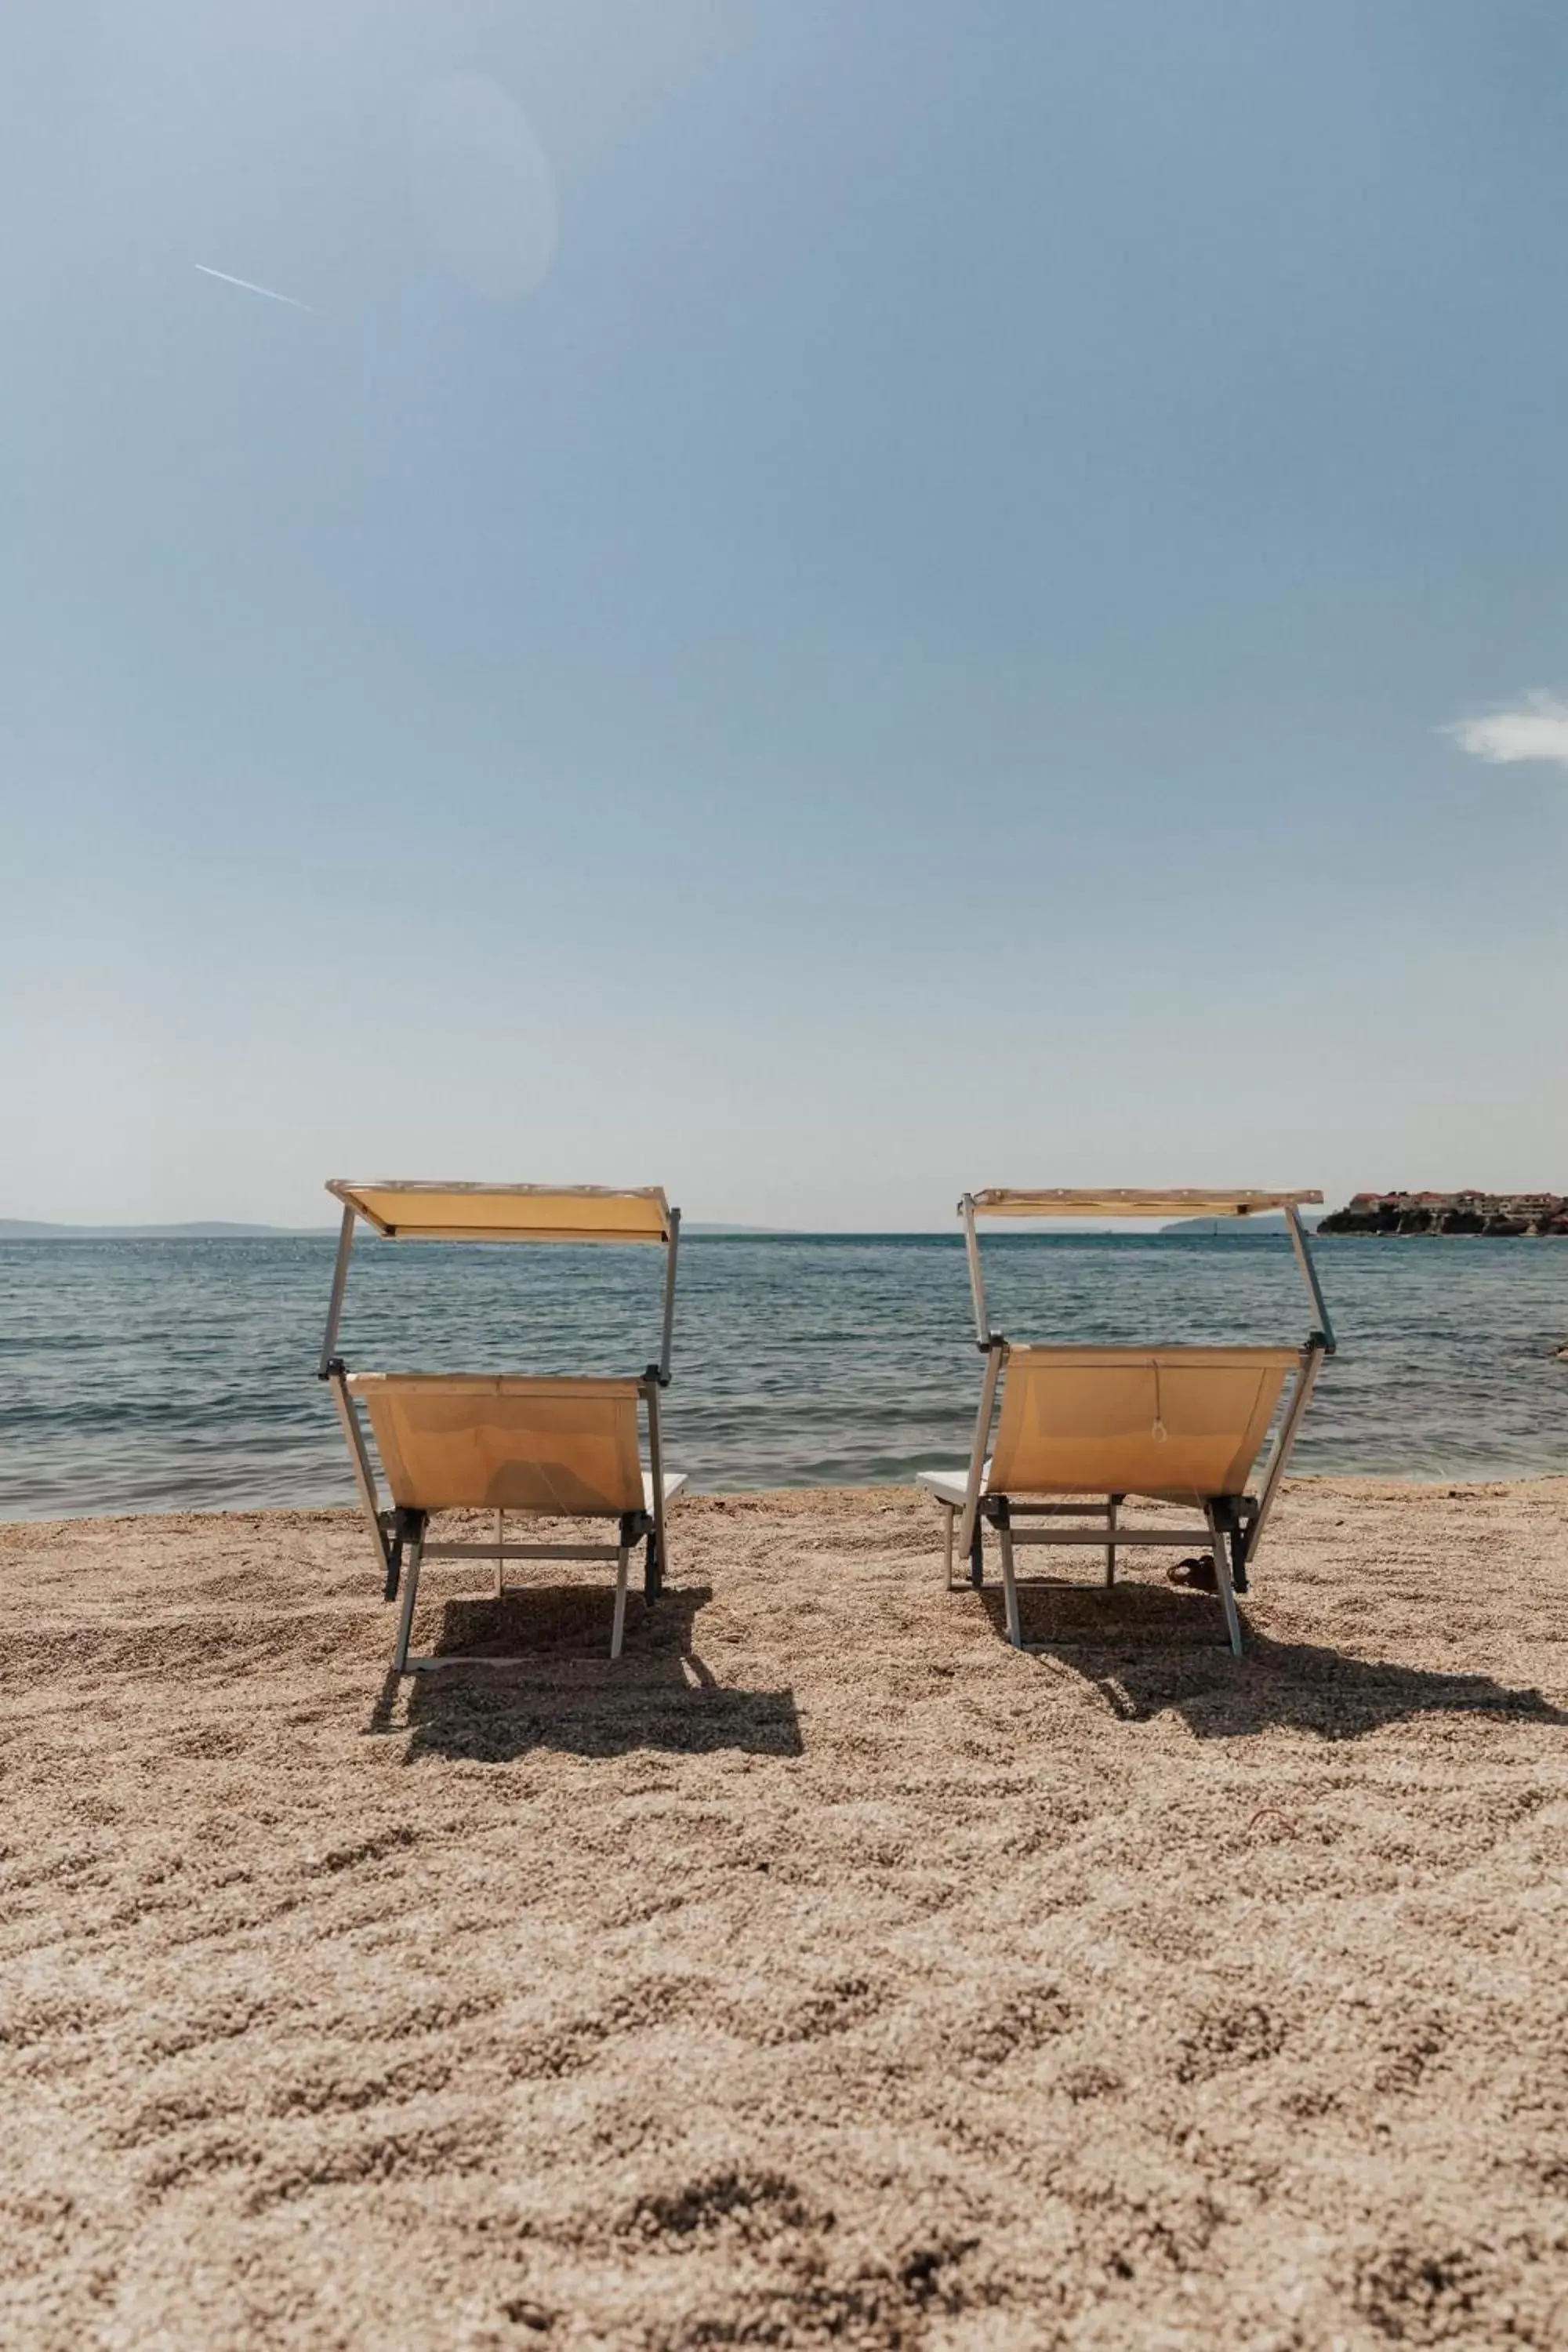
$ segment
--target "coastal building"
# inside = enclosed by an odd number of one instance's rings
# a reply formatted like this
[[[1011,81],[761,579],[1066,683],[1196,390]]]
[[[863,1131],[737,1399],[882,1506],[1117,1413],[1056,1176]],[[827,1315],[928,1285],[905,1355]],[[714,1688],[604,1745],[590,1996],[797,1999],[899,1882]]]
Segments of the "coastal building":
[[[1498,1195],[1474,1189],[1449,1192],[1363,1192],[1353,1194],[1345,1207],[1322,1219],[1320,1230],[1326,1234],[1478,1234],[1504,1237],[1568,1236],[1568,1196],[1548,1192]]]

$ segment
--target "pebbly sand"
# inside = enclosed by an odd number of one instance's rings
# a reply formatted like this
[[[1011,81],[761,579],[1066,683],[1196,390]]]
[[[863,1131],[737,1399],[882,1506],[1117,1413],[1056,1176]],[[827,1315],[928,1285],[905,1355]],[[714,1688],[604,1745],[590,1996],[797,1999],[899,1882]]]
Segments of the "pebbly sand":
[[[671,1589],[651,1617],[634,1598],[624,1661],[607,1663],[608,1580],[542,1583],[503,1606],[526,1662],[394,1685],[384,1675],[393,1628],[357,1522],[337,1512],[1,1527],[5,1791],[0,1833],[0,2341],[27,2347],[778,2346],[1283,2347],[1568,2345],[1568,1480],[1448,1490],[1302,1479],[1289,1489],[1247,1605],[1251,1654],[1231,1661],[1213,1598],[1167,1590],[1147,1560],[1109,1604],[1089,1591],[1026,1595],[1027,1658],[1003,1645],[998,1596],[943,1591],[935,1508],[906,1490],[692,1499],[675,1512]],[[469,1646],[497,1631],[480,1569],[429,1568],[416,1639]]]

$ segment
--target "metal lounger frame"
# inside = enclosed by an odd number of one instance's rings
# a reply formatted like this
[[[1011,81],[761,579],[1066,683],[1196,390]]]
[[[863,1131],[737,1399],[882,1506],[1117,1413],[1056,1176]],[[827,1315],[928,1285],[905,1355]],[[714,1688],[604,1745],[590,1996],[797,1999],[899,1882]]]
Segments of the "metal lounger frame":
[[[662,1305],[660,1356],[637,1384],[647,1412],[652,1509],[618,1514],[617,1541],[613,1544],[509,1544],[503,1540],[505,1513],[499,1513],[496,1543],[430,1543],[426,1533],[431,1512],[381,1506],[374,1466],[357,1404],[348,1387],[349,1368],[336,1350],[356,1222],[356,1209],[344,1205],[318,1374],[330,1390],[350,1452],[361,1508],[383,1574],[384,1601],[403,1599],[392,1667],[395,1674],[428,1672],[453,1665],[506,1666],[517,1663],[510,1655],[410,1654],[409,1644],[422,1566],[426,1559],[482,1558],[496,1562],[496,1598],[505,1591],[504,1563],[507,1559],[614,1559],[617,1570],[610,1656],[616,1660],[622,1652],[631,1549],[646,1538],[644,1594],[650,1604],[662,1590],[667,1557],[658,1392],[669,1383],[680,1211],[672,1208]]]
[[[1240,1656],[1244,1645],[1236,1595],[1247,1590],[1249,1570],[1274,1505],[1299,1430],[1324,1360],[1335,1352],[1334,1336],[1307,1237],[1293,1202],[1282,1204],[1287,1228],[1316,1319],[1300,1352],[1298,1368],[1269,1452],[1258,1494],[1214,1497],[1203,1502],[1204,1528],[1127,1527],[1119,1518],[1126,1495],[1047,1503],[983,1493],[986,1458],[1001,1378],[1010,1351],[1008,1340],[989,1325],[973,1194],[960,1201],[979,1346],[987,1360],[963,1506],[937,1497],[945,1516],[945,1573],[952,1591],[954,1548],[969,1560],[969,1582],[977,1589],[984,1583],[983,1521],[995,1528],[1002,1567],[1008,1639],[1015,1648],[1026,1648],[1021,1634],[1015,1551],[1018,1546],[1093,1546],[1104,1551],[1104,1589],[1114,1587],[1118,1549],[1135,1547],[1198,1548],[1211,1553],[1232,1653]],[[1015,1524],[1023,1518],[1072,1523],[1033,1528]]]

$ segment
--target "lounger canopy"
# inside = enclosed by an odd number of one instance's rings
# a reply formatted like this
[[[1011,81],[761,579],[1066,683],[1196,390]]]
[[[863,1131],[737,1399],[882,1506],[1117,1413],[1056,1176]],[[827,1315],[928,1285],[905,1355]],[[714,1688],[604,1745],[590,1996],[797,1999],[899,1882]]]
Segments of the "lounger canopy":
[[[664,1583],[666,1506],[687,1482],[662,1468],[658,1394],[669,1383],[679,1216],[661,1189],[384,1180],[328,1181],[343,1212],[318,1377],[330,1384],[389,1601],[403,1598],[393,1665],[397,1673],[474,1661],[409,1655],[409,1643],[422,1562],[426,1559],[493,1559],[500,1597],[509,1559],[604,1559],[617,1565],[610,1655],[622,1650],[630,1550],[646,1538],[645,1594],[651,1603]],[[537,1377],[518,1373],[352,1371],[336,1350],[355,1232],[362,1222],[382,1239],[654,1244],[666,1248],[660,1352],[638,1377]],[[618,1524],[613,1543],[507,1542],[505,1513],[529,1518],[615,1519]],[[426,1530],[432,1514],[464,1509],[496,1514],[494,1541],[430,1542]],[[367,1416],[393,1503],[384,1510],[362,1412]],[[639,1419],[646,1426],[648,1462],[644,1463]]]
[[[1288,1192],[1205,1190],[1202,1189],[1032,1190],[985,1188],[970,1194],[976,1214],[988,1218],[1079,1217],[1110,1215],[1121,1217],[1245,1217],[1321,1203],[1324,1195],[1318,1190]]]
[[[356,1181],[329,1179],[326,1189],[344,1205],[333,1282],[319,1365],[320,1377],[327,1379],[333,1364],[356,1226],[362,1221],[383,1239],[506,1243],[657,1244],[667,1248],[660,1352],[648,1375],[668,1385],[680,1212],[671,1208],[662,1187],[622,1188],[390,1179]]]
[[[672,1213],[662,1188],[563,1187],[528,1184],[489,1184],[392,1180],[330,1180],[326,1189],[383,1236],[400,1239],[668,1244],[673,1236]]]
[[[1009,1640],[1022,1647],[1014,1550],[1016,1545],[1090,1545],[1103,1549],[1107,1587],[1114,1584],[1118,1551],[1124,1547],[1200,1548],[1211,1553],[1232,1649],[1239,1654],[1242,1635],[1237,1606],[1321,1363],[1335,1344],[1300,1209],[1322,1198],[1316,1191],[1100,1188],[1081,1191],[987,1188],[961,1199],[977,1336],[986,1364],[970,1460],[965,1469],[919,1474],[945,1513],[947,1569],[951,1582],[955,1536],[969,1557],[972,1581],[984,1582],[983,1527],[998,1534]],[[1017,1345],[989,1326],[977,1217],[1247,1215],[1281,1213],[1313,1310],[1314,1323],[1300,1348],[1152,1343],[1131,1346]],[[1202,1511],[1203,1525],[1128,1525],[1120,1512],[1131,1496]],[[1269,1452],[1256,1492],[1251,1481],[1267,1444]]]
[[[1327,1352],[1334,1351],[1331,1327],[1300,1213],[1300,1206],[1321,1204],[1323,1195],[1319,1190],[1274,1191],[1190,1188],[1053,1190],[1049,1189],[984,1188],[962,1196],[957,1209],[963,1224],[978,1345],[985,1349],[995,1337],[989,1325],[976,1221],[983,1218],[1027,1219],[1089,1217],[1247,1217],[1267,1213],[1282,1215]]]

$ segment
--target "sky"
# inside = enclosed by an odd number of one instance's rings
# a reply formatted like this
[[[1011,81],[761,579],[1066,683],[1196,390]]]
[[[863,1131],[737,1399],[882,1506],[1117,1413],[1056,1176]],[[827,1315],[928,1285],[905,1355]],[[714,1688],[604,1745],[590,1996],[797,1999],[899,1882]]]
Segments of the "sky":
[[[329,1175],[664,1183],[691,1218],[833,1228],[942,1228],[962,1188],[1012,1184],[1568,1187],[1563,1024],[1568,791],[1568,16],[1556,0],[15,0],[0,15],[4,518],[0,537],[0,1215],[98,1222],[219,1217],[321,1223]]]

